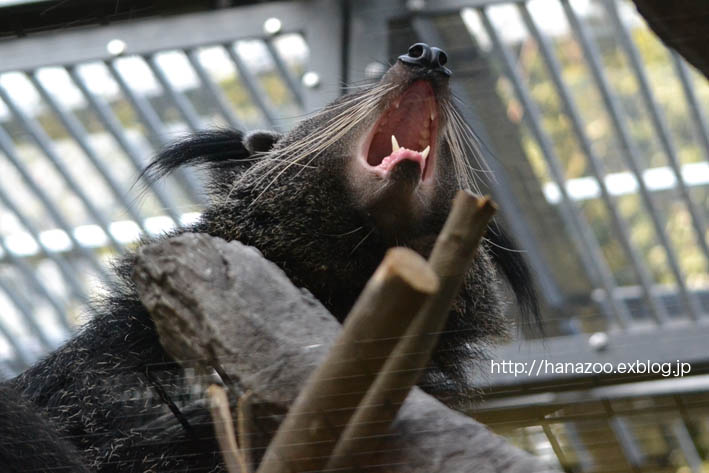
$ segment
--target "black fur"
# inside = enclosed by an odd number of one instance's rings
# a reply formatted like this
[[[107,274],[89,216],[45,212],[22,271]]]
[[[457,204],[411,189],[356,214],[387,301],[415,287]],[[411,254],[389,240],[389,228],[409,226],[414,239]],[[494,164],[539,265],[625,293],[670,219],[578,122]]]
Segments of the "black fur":
[[[281,267],[295,285],[309,289],[341,322],[389,246],[406,245],[427,256],[449,210],[457,186],[450,150],[444,141],[438,144],[435,184],[423,200],[425,204],[411,213],[417,218],[407,219],[384,206],[374,210],[365,204],[346,171],[352,162],[352,151],[365,132],[376,124],[377,113],[394,99],[387,96],[363,120],[325,148],[304,156],[292,155],[298,144],[308,142],[351,103],[352,95],[303,122],[285,136],[260,131],[246,136],[230,129],[198,133],[165,149],[146,172],[156,179],[181,166],[200,165],[209,168],[211,201],[196,224],[176,232],[201,232],[257,247],[264,256]],[[102,472],[151,471],[222,471],[219,452],[202,401],[190,397],[192,382],[160,346],[151,318],[140,302],[131,279],[134,255],[128,254],[115,265],[119,280],[92,309],[97,315],[69,343],[11,382],[27,399],[45,411],[59,433],[73,443],[91,469]],[[422,384],[428,392],[451,402],[463,402],[470,393],[472,371],[488,345],[508,334],[494,258],[529,314],[535,315],[537,310],[526,265],[519,254],[484,243],[468,274]],[[446,104],[447,80],[419,75],[396,65],[385,79],[393,90],[403,90],[414,80],[430,80],[442,103]],[[489,234],[494,244],[507,248],[510,242],[498,230]]]
[[[521,318],[520,323],[526,329],[530,329],[543,333],[542,324],[537,296],[530,270],[528,264],[512,238],[497,221],[493,220],[487,232],[486,237],[490,243],[489,249],[493,259],[497,266],[502,272],[505,278],[515,295]]]
[[[72,444],[60,437],[55,428],[42,414],[36,407],[26,402],[13,390],[6,386],[0,385],[0,471],[8,473],[52,472],[61,473],[83,473],[88,471],[82,463],[78,452]]]
[[[244,142],[244,135],[238,131],[226,129],[198,131],[197,132],[164,148],[148,167],[144,171],[141,177],[147,177],[149,181],[156,181],[164,177],[174,170],[187,164],[193,166],[207,164],[216,170],[225,170],[229,172],[242,166],[246,166],[250,163],[251,154]]]
[[[245,135],[235,130],[223,129],[198,132],[164,149],[146,170],[146,174],[153,180],[157,180],[167,175],[179,167],[204,166],[215,174],[233,171],[235,169],[240,171],[254,163],[259,157],[254,158],[255,153],[262,153],[271,149],[282,135],[275,132],[265,131],[252,132]],[[537,296],[530,270],[526,261],[513,239],[497,221],[493,220],[485,237],[490,241],[489,251],[495,263],[501,271],[513,292],[520,311],[522,325],[535,328],[541,332],[541,321]],[[218,178],[223,180],[224,176]]]

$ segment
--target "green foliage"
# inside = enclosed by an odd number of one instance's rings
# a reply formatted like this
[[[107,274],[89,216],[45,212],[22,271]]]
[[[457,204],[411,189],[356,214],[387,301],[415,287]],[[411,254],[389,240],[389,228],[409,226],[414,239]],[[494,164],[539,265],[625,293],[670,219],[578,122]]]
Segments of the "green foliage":
[[[605,173],[628,172],[626,151],[620,146],[617,132],[581,49],[572,35],[550,39],[550,44],[561,65],[562,78],[573,99],[594,153],[602,163]],[[681,164],[700,162],[706,158],[697,138],[697,130],[692,120],[683,88],[668,50],[646,27],[637,27],[631,30],[632,39],[640,55],[657,106],[666,123]],[[641,170],[668,166],[668,158],[627,56],[609,28],[600,26],[592,29],[607,80],[623,111],[622,119],[639,154]],[[566,179],[593,175],[590,166],[537,45],[531,38],[520,44],[517,50],[518,66],[531,96],[540,111],[542,124],[562,165]],[[653,192],[652,198],[666,232],[670,235],[673,250],[690,286],[707,286],[707,263],[698,246],[688,210],[674,191]],[[637,194],[616,198],[621,213],[629,228],[631,241],[656,282],[662,284],[677,284],[668,264],[668,255],[659,240],[645,203]],[[580,203],[619,286],[637,284],[637,278],[624,249],[618,242],[618,235],[603,201],[599,198]],[[513,122],[520,124],[520,140],[540,184],[551,181],[546,162],[537,142],[521,120],[525,113],[507,80],[502,77],[498,84],[498,93],[513,113],[508,115]],[[709,104],[709,83],[691,70],[694,88],[701,105]],[[692,194],[700,208],[707,208],[707,193],[705,189],[693,189]]]

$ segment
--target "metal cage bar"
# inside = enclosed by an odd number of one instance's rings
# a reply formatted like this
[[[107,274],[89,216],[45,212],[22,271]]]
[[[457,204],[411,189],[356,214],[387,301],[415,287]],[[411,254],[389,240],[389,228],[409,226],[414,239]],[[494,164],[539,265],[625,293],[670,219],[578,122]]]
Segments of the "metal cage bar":
[[[236,43],[224,45],[225,50],[237,69],[241,81],[248,91],[251,98],[257,105],[264,115],[269,125],[277,128],[277,121],[276,116],[270,105],[265,98],[265,93],[261,90],[257,81],[243,61],[236,50]]]
[[[567,192],[564,184],[565,180],[560,162],[546,133],[540,126],[540,113],[530,96],[514,64],[510,53],[499,37],[497,32],[491,23],[485,8],[479,8],[478,12],[487,33],[492,41],[502,63],[504,71],[512,83],[518,98],[527,112],[525,118],[540,148],[550,171],[553,179],[559,188],[562,198],[562,216],[577,237],[573,240],[582,245],[579,254],[586,267],[589,274],[604,290],[608,295],[612,310],[620,327],[627,327],[632,321],[630,314],[622,301],[618,301],[614,296],[614,291],[616,286],[613,276],[591,231],[576,205]],[[668,317],[659,307],[655,315],[660,322]]]
[[[0,333],[13,350],[13,360],[20,369],[25,368],[30,365],[34,358],[24,345],[20,344],[6,326],[4,319],[0,318]],[[7,286],[2,277],[0,277],[0,291],[8,297],[17,308],[20,313],[27,319],[33,319],[34,315],[26,306],[24,302],[18,299],[13,290]],[[47,349],[51,349],[51,346],[47,345]],[[40,339],[40,344],[44,344]]]
[[[295,99],[298,105],[302,107],[304,104],[304,98],[301,84],[293,75],[286,65],[283,59],[275,46],[272,38],[267,38],[264,43],[281,77],[283,77],[291,93]]]
[[[136,113],[138,118],[144,125],[148,133],[148,138],[154,149],[159,149],[171,140],[160,118],[146,98],[136,92],[125,79],[117,67],[117,59],[104,61],[111,76]],[[182,189],[198,204],[204,205],[205,201],[199,185],[192,174],[183,169],[177,169],[174,174]],[[151,182],[145,182],[151,189],[155,193],[162,204],[170,213],[171,218],[176,221],[179,217],[174,203],[172,203],[167,194],[163,192]]]
[[[48,302],[50,306],[55,313],[67,332],[71,332],[71,324],[63,307],[63,303],[58,300],[37,277],[33,269],[24,261],[16,256],[7,246],[4,240],[0,237],[0,249],[9,263],[17,268],[24,279],[28,283],[30,288]]]
[[[703,473],[704,471],[702,460],[689,432],[689,430],[685,422],[682,418],[677,418],[671,425],[671,429],[686,460],[692,472],[693,473]]]
[[[27,326],[32,334],[37,340],[42,348],[47,351],[54,348],[52,343],[41,328],[36,316],[36,313],[27,301],[18,294],[18,292],[0,277],[0,290],[8,297],[23,316],[23,321]],[[17,354],[23,353],[22,358],[26,358],[33,359],[28,355],[26,350],[22,349]],[[14,341],[11,334],[7,331],[8,341]],[[13,343],[13,346],[18,345]]]
[[[67,260],[50,249],[46,246],[40,237],[40,233],[30,220],[17,206],[0,185],[0,203],[14,214],[21,224],[29,233],[36,242],[44,255],[55,263],[70,287],[70,290],[77,299],[81,301],[87,301],[88,299],[82,285],[76,278],[75,271]]]
[[[629,34],[625,25],[620,17],[614,0],[612,1],[605,0],[604,4],[611,17],[619,36],[621,46],[630,60],[631,66],[640,87],[641,94],[650,112],[650,116],[659,136],[661,144],[676,179],[678,189],[690,214],[698,245],[703,251],[705,262],[705,267],[709,268],[709,246],[704,236],[708,225],[693,200],[684,181],[680,163],[675,144],[672,139],[665,119],[655,99],[648,80],[647,73],[642,64],[642,60],[638,51]],[[698,306],[698,302],[689,300],[688,305],[696,304],[695,311]]]
[[[98,224],[105,234],[112,247],[121,254],[124,250],[124,246],[110,233],[109,223],[104,216],[93,203],[89,197],[82,189],[64,165],[55,150],[51,139],[39,125],[32,118],[25,114],[10,96],[2,85],[0,85],[0,97],[12,112],[14,116],[18,118],[33,138],[54,168],[61,176],[71,189],[74,194],[79,198],[84,206],[91,216]]]
[[[701,109],[696,93],[695,89],[692,83],[687,66],[677,52],[669,50],[677,74],[683,89],[690,113],[692,114],[693,122],[696,125],[697,137],[701,141],[705,158],[709,161],[709,125],[705,116]]]
[[[661,302],[652,292],[652,279],[642,259],[631,242],[627,225],[621,216],[614,198],[610,195],[604,179],[605,173],[602,162],[596,154],[584,129],[583,121],[569,89],[564,83],[561,76],[561,66],[554,52],[542,35],[531,16],[526,3],[519,3],[518,7],[525,24],[538,45],[558,94],[571,123],[579,144],[587,159],[589,167],[599,186],[602,198],[608,210],[622,246],[626,253],[642,287],[645,300],[649,307],[660,306]]]
[[[40,201],[48,212],[54,221],[67,235],[75,249],[90,262],[92,266],[106,281],[110,281],[111,278],[105,268],[97,260],[94,254],[81,244],[76,238],[69,223],[65,219],[46,193],[37,185],[31,175],[22,162],[21,158],[16,152],[13,141],[4,129],[0,126],[0,149],[10,161],[13,166],[20,174],[24,182]]]
[[[159,148],[169,141],[168,134],[163,125],[160,118],[150,104],[147,98],[142,95],[135,92],[121,73],[117,65],[118,59],[108,59],[103,61],[111,76],[116,82],[121,92],[129,102],[148,132],[148,139],[155,148]]]
[[[151,71],[158,81],[167,95],[178,110],[185,122],[192,131],[197,131],[204,128],[202,119],[186,96],[175,88],[170,80],[166,75],[158,62],[157,54],[144,58]]]
[[[695,298],[689,294],[685,282],[670,241],[651,195],[644,180],[640,166],[639,154],[624,120],[621,106],[611,89],[609,82],[600,63],[600,55],[592,42],[584,24],[580,20],[568,0],[561,0],[561,4],[581,46],[595,82],[600,91],[609,113],[621,144],[626,153],[626,161],[636,180],[641,197],[650,214],[655,232],[664,248],[678,287],[687,307],[688,313],[692,318],[699,318],[700,310],[697,306]]]
[[[197,50],[190,50],[185,53],[188,60],[205,89],[210,95],[222,116],[232,128],[244,130],[244,126],[236,116],[232,109],[233,108],[228,102],[222,91],[217,85],[202,65],[199,58],[199,54]]]
[[[144,165],[140,157],[140,154],[126,136],[118,119],[113,112],[108,104],[92,92],[88,87],[84,79],[76,68],[70,67],[68,71],[74,83],[79,89],[92,107],[104,127],[113,137],[128,158],[133,168],[139,176],[144,170]],[[179,222],[179,216],[176,210],[176,205],[168,195],[157,186],[151,186],[151,189],[160,203],[168,214],[176,223]]]
[[[121,204],[131,218],[139,225],[141,229],[147,233],[147,230],[144,225],[143,218],[135,208],[129,203],[120,187],[109,170],[98,157],[98,154],[88,140],[88,134],[81,123],[71,114],[62,107],[37,76],[37,71],[29,75],[28,78],[39,92],[41,96],[59,118],[66,129],[82,150],[86,156],[99,173],[116,200]]]

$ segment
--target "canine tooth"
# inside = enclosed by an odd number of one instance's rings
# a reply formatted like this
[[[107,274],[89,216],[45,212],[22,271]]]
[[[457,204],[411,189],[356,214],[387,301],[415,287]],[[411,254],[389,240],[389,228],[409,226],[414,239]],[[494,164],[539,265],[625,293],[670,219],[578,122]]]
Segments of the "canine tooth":
[[[400,148],[400,147],[394,135],[391,136],[392,148],[392,152],[395,152],[399,150]]]
[[[426,159],[429,154],[430,150],[430,146],[431,145],[427,146],[426,147],[421,153],[424,160]]]

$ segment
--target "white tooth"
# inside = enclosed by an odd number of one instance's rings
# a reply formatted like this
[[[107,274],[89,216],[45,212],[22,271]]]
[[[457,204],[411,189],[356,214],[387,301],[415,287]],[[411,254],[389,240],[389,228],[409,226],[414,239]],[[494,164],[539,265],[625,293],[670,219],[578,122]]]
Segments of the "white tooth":
[[[421,153],[424,160],[426,159],[430,151],[430,145],[426,147]]]
[[[400,147],[394,135],[391,136],[392,148],[392,152],[395,152],[399,150],[400,148]]]

